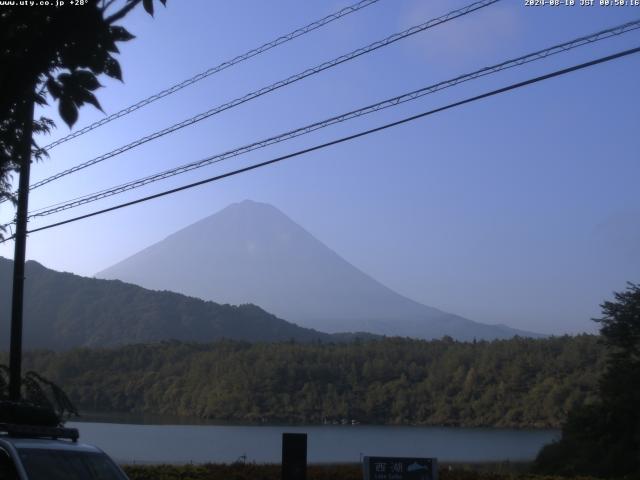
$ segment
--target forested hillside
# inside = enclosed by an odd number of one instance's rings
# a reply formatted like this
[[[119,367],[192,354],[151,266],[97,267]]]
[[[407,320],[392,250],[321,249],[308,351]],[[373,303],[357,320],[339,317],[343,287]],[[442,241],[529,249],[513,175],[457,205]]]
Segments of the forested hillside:
[[[300,327],[277,317],[254,305],[223,305],[167,291],[153,291],[119,281],[94,279],[48,269],[36,262],[30,260],[26,265],[24,338],[25,348],[45,348],[59,350],[77,347],[101,347],[169,340],[208,342],[224,338],[246,341],[285,341],[291,339],[298,341],[333,341],[338,339],[324,333]],[[12,262],[0,256],[0,349],[8,348]]]
[[[390,339],[344,344],[302,344],[298,343],[254,344],[226,341],[209,344],[189,344],[174,342],[96,350],[82,349],[61,353],[43,352],[29,353],[25,359],[26,368],[36,370],[63,386],[80,408],[85,411],[142,412],[180,415],[240,422],[280,422],[315,423],[354,420],[363,423],[519,427],[558,427],[571,407],[595,400],[596,379],[603,367],[602,349],[596,336],[545,338],[461,343],[447,338],[435,341]]]

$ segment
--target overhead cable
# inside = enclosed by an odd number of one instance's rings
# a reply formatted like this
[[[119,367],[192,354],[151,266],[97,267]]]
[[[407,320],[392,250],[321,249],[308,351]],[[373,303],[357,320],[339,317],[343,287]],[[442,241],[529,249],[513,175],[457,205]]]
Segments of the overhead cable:
[[[504,70],[546,58],[550,56],[635,30],[640,28],[640,19],[620,25],[585,36],[490,66],[397,96],[339,115],[282,133],[256,142],[158,173],[106,189],[35,210],[30,213],[29,218],[43,217],[109,197],[165,179],[216,163],[303,135],[323,128],[405,103],[459,84]]]
[[[175,188],[103,209],[44,226],[32,229],[27,233],[33,233],[53,228],[141,203],[213,182],[273,164],[308,153],[346,142],[426,117],[441,112],[490,97],[580,70],[640,52],[640,46],[586,62],[513,84],[431,110],[377,127],[285,155],[266,161]],[[0,243],[13,239],[13,235]]]
[[[53,181],[111,158],[151,141],[201,121],[210,117],[308,77],[394,43],[428,29],[468,14],[498,2],[499,0],[481,0],[441,16],[392,35],[346,54],[259,89],[202,113],[138,139],[130,143],[37,182],[30,186],[30,190],[38,188]]]
[[[352,13],[357,12],[381,0],[362,0],[360,1],[275,39],[260,46],[219,64],[144,99],[138,102],[67,135],[43,147],[46,150],[50,150],[59,145],[104,125],[112,121],[127,115],[173,93],[233,66],[306,34],[320,28]]]

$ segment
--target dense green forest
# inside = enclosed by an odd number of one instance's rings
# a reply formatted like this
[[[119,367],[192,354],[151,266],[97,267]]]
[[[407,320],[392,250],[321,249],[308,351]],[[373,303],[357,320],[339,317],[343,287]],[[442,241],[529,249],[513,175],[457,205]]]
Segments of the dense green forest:
[[[581,335],[538,339],[518,338],[488,342],[457,342],[447,338],[435,341],[421,341],[400,338],[335,344],[219,342],[208,344],[170,342],[105,349],[79,349],[66,352],[32,352],[25,356],[25,368],[35,370],[62,386],[82,411],[140,412],[189,416],[237,422],[273,422],[316,423],[354,420],[361,423],[515,427],[559,427],[572,407],[595,402],[598,375],[603,371],[603,349],[596,336]]]

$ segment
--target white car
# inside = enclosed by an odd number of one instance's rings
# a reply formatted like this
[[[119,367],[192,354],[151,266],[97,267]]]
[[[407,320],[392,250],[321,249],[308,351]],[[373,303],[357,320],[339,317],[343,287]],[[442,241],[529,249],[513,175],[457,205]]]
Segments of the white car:
[[[128,480],[126,474],[116,465],[114,461],[99,448],[78,442],[78,429],[20,425],[0,424],[0,480]]]

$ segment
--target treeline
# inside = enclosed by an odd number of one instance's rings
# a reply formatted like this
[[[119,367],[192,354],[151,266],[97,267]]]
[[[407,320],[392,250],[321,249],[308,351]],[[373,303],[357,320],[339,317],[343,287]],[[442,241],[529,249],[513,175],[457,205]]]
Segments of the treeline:
[[[572,407],[594,402],[598,376],[603,368],[603,350],[596,336],[580,335],[541,339],[518,338],[489,342],[462,343],[446,338],[435,341],[423,341],[397,338],[345,344],[302,344],[298,343],[256,344],[227,341],[205,344],[169,342],[108,349],[79,349],[67,352],[34,352],[26,354],[24,364],[62,386],[82,412],[132,412],[166,414],[239,422],[331,423],[355,420],[360,423],[514,427],[559,427]]]

